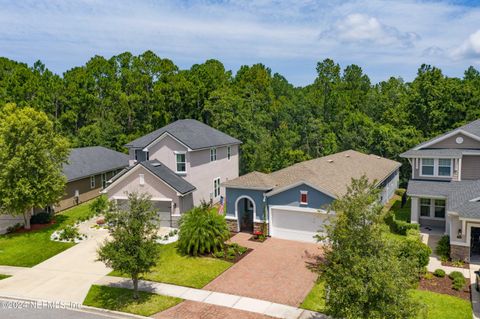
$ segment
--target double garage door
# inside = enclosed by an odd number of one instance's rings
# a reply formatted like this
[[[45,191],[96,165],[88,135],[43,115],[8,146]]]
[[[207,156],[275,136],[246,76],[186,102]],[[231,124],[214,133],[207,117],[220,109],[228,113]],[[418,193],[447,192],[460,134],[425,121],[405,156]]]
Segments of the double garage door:
[[[323,231],[324,225],[328,224],[327,214],[311,209],[293,208],[286,206],[270,207],[270,236],[279,238],[313,243],[317,242],[314,236]]]

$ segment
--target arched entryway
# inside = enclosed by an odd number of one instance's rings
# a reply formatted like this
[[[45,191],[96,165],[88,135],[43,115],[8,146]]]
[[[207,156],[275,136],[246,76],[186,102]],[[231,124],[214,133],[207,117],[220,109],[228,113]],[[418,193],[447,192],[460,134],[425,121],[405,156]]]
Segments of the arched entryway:
[[[238,222],[238,231],[243,232],[253,233],[254,225],[254,218],[256,211],[256,206],[254,200],[250,197],[245,195],[237,198],[235,206],[236,211],[236,215]]]

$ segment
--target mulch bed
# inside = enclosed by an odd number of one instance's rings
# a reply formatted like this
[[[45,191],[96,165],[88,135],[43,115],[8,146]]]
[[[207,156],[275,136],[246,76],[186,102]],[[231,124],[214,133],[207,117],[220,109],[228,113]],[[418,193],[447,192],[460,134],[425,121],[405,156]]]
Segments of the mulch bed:
[[[20,228],[13,232],[14,233],[24,233],[36,231],[43,229],[52,225],[56,223],[56,222],[54,219],[49,222],[50,223],[42,224],[31,224],[31,229],[26,229],[23,227]]]
[[[470,290],[469,279],[466,279],[467,283],[463,289],[459,291],[452,289],[452,280],[448,276],[442,277],[444,278],[434,276],[432,279],[421,278],[419,285],[419,289],[424,290],[430,291],[438,293],[450,295],[470,301]]]
[[[458,268],[469,269],[469,263],[464,262],[463,264],[464,265],[460,267],[452,262],[453,261],[443,261],[440,263],[444,266],[454,267]]]
[[[255,236],[253,236],[248,239],[249,241],[262,243],[266,241],[269,238],[267,237],[266,237],[262,240],[258,238],[255,238]]]
[[[235,259],[220,258],[216,257],[211,253],[203,255],[203,257],[206,257],[219,259],[224,260],[230,262],[234,264],[238,262],[248,255],[249,253],[253,251],[253,249],[249,248],[241,255],[236,255]]]

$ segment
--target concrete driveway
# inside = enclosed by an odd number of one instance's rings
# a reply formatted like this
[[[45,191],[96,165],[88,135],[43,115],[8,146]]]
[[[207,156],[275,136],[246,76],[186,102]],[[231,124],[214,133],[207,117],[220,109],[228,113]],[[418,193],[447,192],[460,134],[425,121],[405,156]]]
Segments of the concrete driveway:
[[[93,283],[112,271],[101,262],[95,261],[96,257],[96,251],[99,245],[108,235],[108,230],[98,230],[90,229],[88,222],[81,225],[80,231],[89,235],[88,239],[57,255],[33,267],[16,272],[14,276],[0,281],[0,296],[6,296],[54,301],[61,301],[82,303],[90,287]]]
[[[244,233],[239,233],[230,240],[253,249],[253,251],[206,286],[204,289],[255,298],[298,307],[312,288],[318,275],[312,269],[317,259],[322,253],[321,245],[271,238],[263,243],[254,242],[247,240],[252,236]]]

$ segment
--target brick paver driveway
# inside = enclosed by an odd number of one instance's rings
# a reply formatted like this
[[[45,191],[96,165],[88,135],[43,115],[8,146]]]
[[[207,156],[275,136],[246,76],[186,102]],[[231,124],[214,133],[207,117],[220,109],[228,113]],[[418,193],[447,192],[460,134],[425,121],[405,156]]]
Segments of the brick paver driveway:
[[[322,250],[320,245],[272,238],[262,243],[247,241],[252,235],[240,233],[233,237],[232,241],[244,246],[253,248],[253,251],[206,286],[204,289],[250,297],[298,307],[313,286],[317,277],[316,273],[311,270]]]

